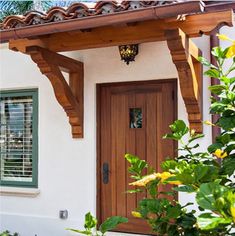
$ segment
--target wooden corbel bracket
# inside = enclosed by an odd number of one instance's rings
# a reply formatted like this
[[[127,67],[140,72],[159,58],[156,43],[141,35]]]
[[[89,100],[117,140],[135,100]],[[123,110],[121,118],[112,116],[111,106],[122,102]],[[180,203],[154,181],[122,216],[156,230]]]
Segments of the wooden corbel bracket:
[[[32,46],[26,48],[26,54],[29,54],[34,62],[37,64],[42,74],[44,74],[50,81],[54,90],[55,95],[59,103],[63,108],[69,118],[69,122],[72,128],[72,134],[73,138],[83,138],[83,90],[84,90],[83,86],[84,80],[83,63],[70,58],[59,54],[38,46]],[[66,81],[61,71],[69,73],[69,85]]]
[[[178,28],[179,29],[166,30],[165,33],[166,40],[172,57],[173,62],[177,69],[178,73],[181,92],[186,108],[188,115],[189,124],[191,129],[193,129],[198,133],[202,133],[203,129],[202,120],[202,65],[196,60],[202,54],[200,50],[187,36],[182,30]]]

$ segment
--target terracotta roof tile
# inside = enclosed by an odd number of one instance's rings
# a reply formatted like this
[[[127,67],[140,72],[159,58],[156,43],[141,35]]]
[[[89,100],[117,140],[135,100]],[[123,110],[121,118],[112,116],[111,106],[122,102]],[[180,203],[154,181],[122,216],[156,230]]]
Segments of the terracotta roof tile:
[[[48,13],[44,13],[36,11],[31,11],[22,16],[17,16],[15,15],[6,17],[0,27],[2,30],[7,29],[18,28],[30,26],[35,25],[44,24],[61,21],[64,21],[72,19],[76,19],[86,17],[90,17],[98,15],[110,14],[124,11],[133,10],[155,6],[159,6],[177,3],[178,2],[182,2],[182,0],[177,0],[173,1],[123,1],[119,3],[115,1],[100,1],[96,3],[94,7],[89,7],[82,3],[75,3],[71,5],[66,9],[61,7],[53,7],[46,12]]]

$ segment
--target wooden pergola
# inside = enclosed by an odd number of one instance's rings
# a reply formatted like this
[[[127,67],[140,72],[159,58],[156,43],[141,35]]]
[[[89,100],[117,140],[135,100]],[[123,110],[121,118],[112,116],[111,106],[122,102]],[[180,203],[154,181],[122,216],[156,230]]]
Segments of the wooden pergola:
[[[0,43],[9,42],[9,49],[30,55],[32,59],[38,66],[40,70],[50,81],[52,85],[57,99],[69,118],[72,129],[72,134],[74,138],[79,138],[83,137],[83,82],[84,78],[83,67],[83,63],[68,57],[59,54],[59,52],[123,45],[130,44],[139,44],[149,42],[166,41],[172,57],[173,62],[177,68],[181,92],[187,111],[191,129],[195,129],[198,133],[202,132],[202,65],[196,60],[201,54],[200,49],[192,42],[191,37],[199,37],[204,34],[209,35],[224,25],[233,26],[233,12],[230,8],[221,10],[217,9],[207,10],[201,1],[191,1],[187,2],[175,3],[163,5],[150,5],[136,9],[124,9],[126,2],[123,3],[123,10],[117,11],[117,5],[112,2],[99,2],[96,6],[96,12],[101,9],[108,6],[115,11],[104,14],[92,14],[81,17],[68,17],[71,12],[75,14],[75,9],[89,10],[85,5],[79,4],[73,4],[66,12],[60,8],[50,10],[43,19],[52,19],[53,15],[60,13],[64,18],[59,21],[47,22],[34,25],[31,20],[35,18],[35,12],[22,17],[13,16],[6,18],[2,25]],[[69,83],[66,82],[62,72],[69,73]]]

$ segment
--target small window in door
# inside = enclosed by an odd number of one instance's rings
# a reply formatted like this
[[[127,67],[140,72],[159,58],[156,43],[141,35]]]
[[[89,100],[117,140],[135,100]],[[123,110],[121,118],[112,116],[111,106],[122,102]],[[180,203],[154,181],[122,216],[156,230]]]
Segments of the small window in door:
[[[130,108],[129,112],[130,122],[130,128],[142,128],[142,109],[140,108]]]

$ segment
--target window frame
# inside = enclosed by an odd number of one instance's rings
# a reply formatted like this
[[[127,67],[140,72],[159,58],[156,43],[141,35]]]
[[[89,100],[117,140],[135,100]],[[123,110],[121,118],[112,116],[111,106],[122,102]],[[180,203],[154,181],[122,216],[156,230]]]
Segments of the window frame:
[[[32,120],[32,136],[33,134],[32,141],[32,180],[31,182],[21,181],[14,181],[2,180],[0,175],[0,186],[15,187],[20,187],[37,188],[38,186],[38,91],[37,87],[32,89],[25,89],[5,90],[0,90],[0,97],[17,97],[22,96],[20,97],[28,96],[32,96],[32,104],[33,109]],[[1,167],[1,160],[0,161],[0,169]],[[1,159],[1,155],[0,158]]]

